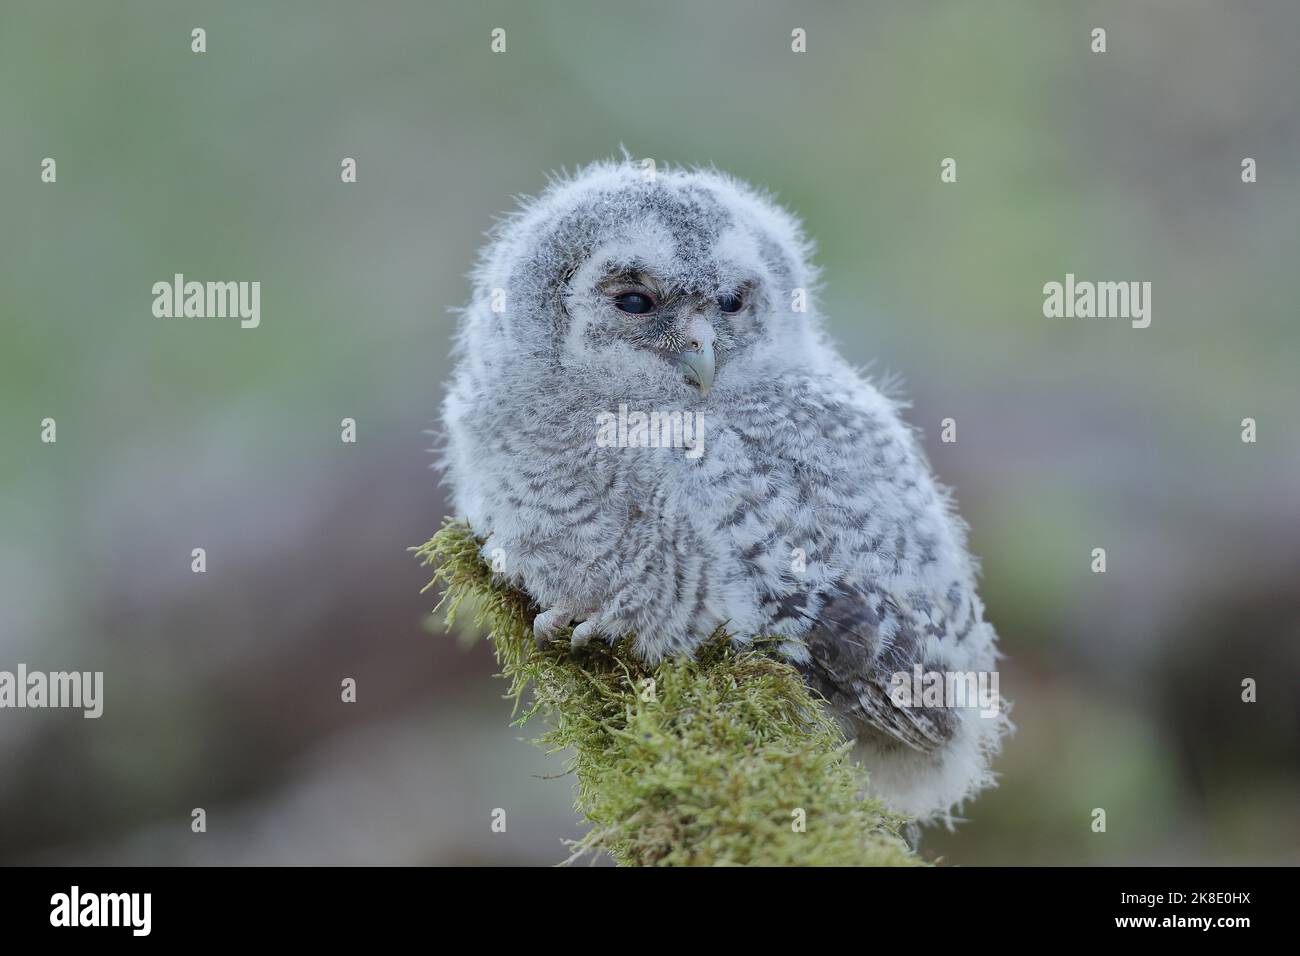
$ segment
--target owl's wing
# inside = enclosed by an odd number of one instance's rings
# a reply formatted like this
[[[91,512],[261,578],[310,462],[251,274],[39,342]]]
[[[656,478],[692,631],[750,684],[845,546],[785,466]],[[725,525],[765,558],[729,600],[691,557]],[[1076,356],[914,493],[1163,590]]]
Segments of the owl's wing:
[[[929,602],[899,600],[883,590],[840,591],[828,598],[813,618],[812,628],[803,636],[812,660],[800,665],[808,684],[825,697],[835,711],[858,730],[868,729],[921,752],[931,752],[943,745],[957,729],[958,716],[943,707],[898,706],[890,698],[891,677],[898,673],[907,674],[910,682],[914,664],[923,663],[923,645],[926,635],[953,636],[949,620]]]

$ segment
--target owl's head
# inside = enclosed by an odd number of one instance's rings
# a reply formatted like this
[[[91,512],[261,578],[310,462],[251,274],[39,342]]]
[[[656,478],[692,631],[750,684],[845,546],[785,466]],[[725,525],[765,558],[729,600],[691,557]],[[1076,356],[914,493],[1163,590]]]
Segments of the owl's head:
[[[654,169],[635,161],[594,164],[552,185],[499,226],[475,273],[475,299],[466,336],[493,339],[527,367],[513,372],[559,375],[576,390],[597,397],[618,393],[671,401],[705,400],[714,390],[736,387],[774,362],[787,361],[815,336],[812,298],[816,275],[809,261],[810,249],[796,220],[763,194],[716,171]]]

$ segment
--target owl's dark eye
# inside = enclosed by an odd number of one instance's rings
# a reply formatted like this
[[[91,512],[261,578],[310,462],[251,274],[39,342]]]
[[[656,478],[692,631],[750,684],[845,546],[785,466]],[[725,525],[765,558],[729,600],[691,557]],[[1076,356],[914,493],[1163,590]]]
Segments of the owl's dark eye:
[[[627,292],[614,296],[614,304],[619,310],[632,315],[641,315],[651,313],[655,308],[654,300],[649,296],[642,293],[632,292]]]
[[[718,297],[717,302],[719,308],[722,313],[733,314],[739,312],[744,306],[744,301],[741,295],[734,294],[725,294]]]

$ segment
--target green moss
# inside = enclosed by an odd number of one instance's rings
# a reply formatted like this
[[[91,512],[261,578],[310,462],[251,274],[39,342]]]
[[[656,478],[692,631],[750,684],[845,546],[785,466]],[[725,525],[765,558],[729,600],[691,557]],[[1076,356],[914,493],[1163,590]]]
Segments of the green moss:
[[[839,729],[807,689],[795,668],[759,650],[734,651],[719,631],[694,660],[673,660],[649,670],[630,653],[628,638],[611,647],[599,640],[574,653],[563,637],[538,650],[530,624],[537,610],[526,595],[496,579],[479,554],[480,541],[464,523],[449,522],[429,541],[413,551],[435,572],[429,586],[445,589],[441,602],[449,628],[461,607],[473,606],[475,629],[485,629],[516,703],[516,726],[541,714],[549,728],[538,742],[554,751],[569,751],[576,782],[576,807],[593,825],[586,836],[572,845],[573,859],[591,851],[605,850],[623,865],[917,865],[899,833],[906,821],[861,795],[865,779]],[[797,831],[795,810],[802,810],[806,828]]]

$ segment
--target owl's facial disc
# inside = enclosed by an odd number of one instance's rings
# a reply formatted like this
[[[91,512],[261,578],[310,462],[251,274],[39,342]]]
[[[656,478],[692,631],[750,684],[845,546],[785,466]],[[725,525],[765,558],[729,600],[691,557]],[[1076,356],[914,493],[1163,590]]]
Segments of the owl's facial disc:
[[[728,321],[746,306],[743,291],[716,296],[686,293],[671,282],[662,281],[648,271],[619,269],[612,272],[597,287],[613,315],[618,317],[615,327],[621,338],[658,356],[668,369],[684,376],[686,382],[697,387],[702,398],[708,396],[715,381],[719,343],[718,322]]]

